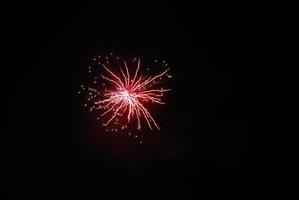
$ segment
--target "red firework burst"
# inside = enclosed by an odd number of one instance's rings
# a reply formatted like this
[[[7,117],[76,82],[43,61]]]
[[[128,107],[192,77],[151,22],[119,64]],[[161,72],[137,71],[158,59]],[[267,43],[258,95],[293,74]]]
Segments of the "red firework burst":
[[[95,67],[103,70],[94,75],[93,87],[89,86],[85,87],[82,84],[82,89],[88,91],[87,99],[90,105],[89,107],[90,111],[96,110],[100,110],[100,115],[96,118],[103,120],[103,125],[107,126],[111,124],[120,125],[121,129],[128,128],[128,124],[136,124],[139,131],[141,128],[142,121],[146,122],[147,126],[152,130],[154,127],[160,129],[147,107],[151,104],[165,104],[162,99],[164,95],[164,93],[170,91],[170,89],[164,89],[161,85],[165,77],[172,78],[168,73],[171,68],[166,68],[159,74],[151,76],[147,74],[142,74],[141,69],[141,63],[140,59],[135,58],[131,61],[117,57],[100,56],[96,59],[95,57],[94,61],[98,61]],[[105,87],[101,90],[97,88],[99,85],[98,76],[102,78],[101,85]],[[92,73],[92,68],[89,66],[89,73]],[[112,128],[111,131],[117,131],[117,128]],[[164,65],[167,66],[166,62],[163,61]],[[114,70],[118,66],[119,70]],[[85,104],[86,108],[88,105]]]

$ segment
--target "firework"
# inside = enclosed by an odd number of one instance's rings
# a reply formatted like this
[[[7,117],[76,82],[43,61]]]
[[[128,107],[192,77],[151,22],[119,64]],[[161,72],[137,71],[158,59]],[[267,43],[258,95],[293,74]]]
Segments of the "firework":
[[[102,121],[102,125],[106,127],[106,131],[116,131],[135,126],[137,130],[141,130],[143,123],[150,129],[160,129],[157,123],[150,112],[149,107],[154,104],[166,104],[163,100],[164,94],[170,90],[162,87],[166,77],[167,78],[171,78],[166,62],[162,61],[165,68],[155,75],[150,75],[149,67],[146,67],[146,73],[144,73],[143,65],[140,58],[129,59],[121,58],[112,54],[108,56],[100,56],[93,59],[94,64],[88,68],[90,74],[92,74],[92,82],[87,86],[82,85],[81,88],[87,95],[87,103],[84,105],[91,111],[96,111],[97,119]],[[153,63],[159,63],[156,59]]]

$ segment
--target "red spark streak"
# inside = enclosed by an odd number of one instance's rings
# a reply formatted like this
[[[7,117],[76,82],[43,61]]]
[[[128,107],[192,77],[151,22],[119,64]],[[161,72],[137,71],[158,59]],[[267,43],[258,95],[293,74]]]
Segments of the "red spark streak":
[[[137,119],[137,129],[140,130],[141,128],[141,118],[145,119],[149,128],[152,129],[154,125],[158,130],[160,129],[156,122],[148,110],[144,105],[144,102],[150,102],[156,104],[164,104],[161,99],[165,91],[166,92],[171,90],[169,89],[162,89],[164,88],[157,89],[158,84],[164,75],[170,70],[170,68],[155,76],[151,76],[147,77],[139,74],[140,62],[140,58],[139,60],[134,75],[131,77],[126,61],[124,61],[125,73],[120,67],[120,76],[110,70],[109,67],[104,64],[102,66],[108,74],[107,76],[101,75],[103,79],[112,84],[113,89],[106,89],[104,93],[104,99],[96,101],[95,104],[98,105],[98,109],[102,109],[104,111],[100,116],[110,116],[107,122],[102,125],[106,126],[113,121],[117,116],[121,116],[126,115],[127,121],[129,123],[133,117]]]

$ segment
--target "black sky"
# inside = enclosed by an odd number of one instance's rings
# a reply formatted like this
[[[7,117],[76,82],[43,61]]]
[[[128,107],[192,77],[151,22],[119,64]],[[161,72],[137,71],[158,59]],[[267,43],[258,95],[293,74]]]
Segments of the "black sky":
[[[185,199],[211,197],[235,197],[242,199],[255,196],[261,192],[265,196],[269,195],[264,186],[269,179],[263,174],[268,170],[260,166],[264,161],[259,151],[260,130],[254,127],[262,117],[261,108],[265,102],[263,98],[278,79],[271,75],[280,65],[285,65],[288,58],[295,55],[298,33],[295,26],[296,13],[292,5],[281,5],[266,1],[236,2],[199,2],[195,3],[166,1],[129,2],[97,1],[96,3],[72,2],[10,3],[4,6],[3,42],[6,52],[4,56],[5,65],[1,69],[5,116],[4,155],[4,188],[6,196],[31,195],[38,197],[57,196],[72,197],[90,195],[100,198],[108,196],[166,197],[179,197]],[[147,134],[142,146],[129,137],[107,135],[100,130],[95,121],[82,107],[82,100],[75,94],[84,77],[90,57],[107,52],[115,52],[125,55],[135,55],[146,58],[165,58],[172,66],[173,79],[170,84],[174,91],[167,97],[168,103],[157,116],[163,130],[158,134]]]

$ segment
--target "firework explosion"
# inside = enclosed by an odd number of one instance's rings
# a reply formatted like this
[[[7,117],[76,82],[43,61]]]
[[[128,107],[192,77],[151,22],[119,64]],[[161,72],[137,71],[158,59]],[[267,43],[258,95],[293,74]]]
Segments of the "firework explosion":
[[[168,73],[170,69],[165,61],[161,61],[166,68],[155,75],[149,75],[149,68],[146,68],[147,73],[142,73],[142,66],[140,58],[128,59],[124,59],[110,54],[110,56],[100,56],[92,60],[95,64],[88,68],[91,75],[92,73],[92,83],[87,86],[81,85],[81,89],[80,94],[84,92],[87,94],[87,102],[85,105],[90,111],[94,111],[98,110],[97,115],[97,119],[102,121],[103,126],[107,127],[105,131],[117,131],[120,129],[127,129],[129,126],[141,131],[142,124],[146,124],[149,129],[160,129],[157,123],[147,108],[152,104],[165,104],[162,99],[165,92],[171,91],[160,86],[164,83],[165,78],[172,78]],[[159,63],[156,59],[154,63]]]

